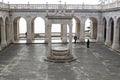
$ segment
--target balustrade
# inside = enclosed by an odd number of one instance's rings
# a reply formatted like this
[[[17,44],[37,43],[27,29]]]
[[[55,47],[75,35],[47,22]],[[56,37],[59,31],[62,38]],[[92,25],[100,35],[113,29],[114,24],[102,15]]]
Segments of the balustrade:
[[[0,8],[3,9],[99,9],[97,10],[102,9],[106,9],[120,7],[120,1],[112,3],[101,5],[102,4],[95,5],[81,4],[10,4],[0,3]]]

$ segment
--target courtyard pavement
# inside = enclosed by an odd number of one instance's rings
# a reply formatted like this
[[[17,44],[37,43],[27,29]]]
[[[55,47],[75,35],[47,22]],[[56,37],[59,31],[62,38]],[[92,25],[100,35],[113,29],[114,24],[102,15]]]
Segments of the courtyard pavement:
[[[78,43],[72,45],[73,49],[73,54],[76,56],[77,60],[69,63],[56,63],[44,61],[45,56],[46,58],[46,53],[47,45],[45,44],[11,44],[11,45],[0,52],[0,80],[120,80],[120,53],[117,52],[112,50],[108,47],[104,45],[95,43],[91,43],[90,46],[90,48],[86,48],[86,45],[84,44]]]

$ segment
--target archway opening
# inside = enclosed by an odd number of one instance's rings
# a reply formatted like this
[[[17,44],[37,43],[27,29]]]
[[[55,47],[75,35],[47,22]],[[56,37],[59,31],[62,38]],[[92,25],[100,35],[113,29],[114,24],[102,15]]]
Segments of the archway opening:
[[[20,17],[19,17],[15,19],[13,25],[14,23],[14,37],[15,43],[26,43],[27,37],[27,27],[26,20],[24,18]]]
[[[110,20],[110,25],[109,23],[111,30],[110,28],[111,32],[110,34],[111,46],[113,42],[114,30],[114,22],[112,18]]]
[[[51,31],[52,40],[53,44],[55,42],[61,42],[61,36],[63,31],[62,28],[63,30],[63,25],[61,24],[52,24]]]
[[[97,20],[95,18],[91,17],[89,19],[88,17],[85,23],[85,42],[88,38],[89,39],[93,42],[95,42],[97,38]]]
[[[104,17],[103,21],[104,33],[104,43],[106,40],[106,29],[107,31],[106,25],[107,23],[105,18]]]
[[[79,42],[80,36],[80,21],[77,17],[74,16],[73,20],[72,18],[72,25],[73,23],[72,28],[72,34],[73,38],[71,39],[74,39],[74,36],[77,36],[77,42]],[[69,27],[68,30],[69,31]],[[69,33],[70,32],[68,32],[68,33]],[[73,41],[74,43],[74,40]]]
[[[45,35],[45,23],[43,19],[44,18],[39,17],[35,17],[37,18],[33,19],[31,26],[32,24],[32,35],[33,43],[44,43]]]

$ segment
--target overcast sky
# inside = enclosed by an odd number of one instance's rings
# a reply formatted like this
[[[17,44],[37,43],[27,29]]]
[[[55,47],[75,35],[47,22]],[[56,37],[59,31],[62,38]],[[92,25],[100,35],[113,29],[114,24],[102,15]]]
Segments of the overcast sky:
[[[47,1],[49,4],[59,4],[59,2],[60,0],[3,0],[4,1],[3,2],[8,3],[8,1],[9,1],[10,4],[27,4],[29,2],[31,4],[46,4]],[[61,0],[62,5],[63,4],[66,2],[66,4],[82,4],[84,2],[86,4],[98,4],[98,0]],[[2,0],[1,0],[0,1],[2,2]]]

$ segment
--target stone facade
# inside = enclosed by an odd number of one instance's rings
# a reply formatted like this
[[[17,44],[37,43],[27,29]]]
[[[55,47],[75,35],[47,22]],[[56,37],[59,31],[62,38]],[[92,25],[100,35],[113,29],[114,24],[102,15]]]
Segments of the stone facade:
[[[97,42],[101,43],[105,43],[105,45],[110,46],[112,49],[119,50],[120,40],[120,17],[119,12],[120,14],[120,9],[118,8],[114,8],[110,9],[66,9],[65,11],[68,15],[72,13],[73,13],[73,17],[76,21],[76,33],[79,39],[79,42],[83,42],[84,40],[84,32],[85,22],[88,17],[92,22],[93,29],[92,32],[93,32],[92,35],[96,40]],[[45,18],[46,14],[47,16],[46,9],[24,9],[20,8],[22,9],[6,9],[0,10],[0,26],[1,34],[0,39],[1,46],[0,44],[0,49],[2,49],[7,46],[11,43],[14,43],[18,36],[17,34],[18,22],[21,17],[25,19],[27,24],[27,43],[31,43],[33,39],[33,29],[34,19],[37,17],[42,17],[45,23],[45,27],[47,25],[46,16]],[[46,43],[48,38],[47,35],[48,31],[46,27],[45,28],[45,33],[46,39],[45,37],[45,41]],[[55,9],[49,9],[49,13],[52,14],[55,12]],[[64,33],[62,36],[63,41],[66,41],[66,36]],[[64,30],[61,32],[65,33]],[[62,25],[60,26],[64,26],[66,25]],[[96,36],[93,36],[94,35]]]

